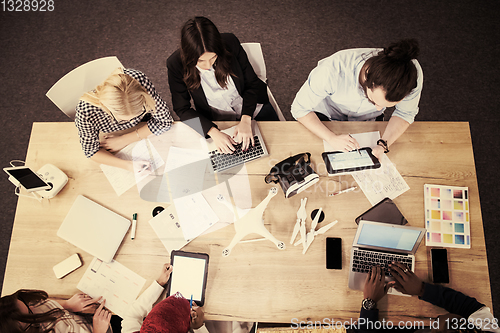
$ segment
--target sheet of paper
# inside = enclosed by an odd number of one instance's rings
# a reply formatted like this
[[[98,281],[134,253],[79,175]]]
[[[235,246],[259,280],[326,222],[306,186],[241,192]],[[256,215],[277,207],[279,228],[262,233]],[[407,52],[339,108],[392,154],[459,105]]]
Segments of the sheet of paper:
[[[193,194],[181,197],[173,200],[177,213],[184,237],[187,240],[193,239],[198,236],[213,225],[218,221],[218,217],[200,192]]]
[[[380,132],[378,131],[374,131],[372,132],[368,132],[351,134],[351,136],[357,140],[361,148],[366,147],[373,147],[375,146],[378,139],[380,139]],[[331,145],[323,139],[324,149],[324,151],[327,152],[331,151],[335,151]]]
[[[225,198],[230,198],[230,197],[226,182],[217,185],[204,190],[202,193],[207,202],[211,206],[218,218],[218,221],[200,235],[205,235],[220,229],[234,222],[234,215],[233,210],[229,210],[225,205],[217,200],[217,196],[220,194]]]
[[[353,178],[354,178],[371,204],[374,205],[386,197],[393,199],[410,189],[408,185],[393,164],[385,154],[380,162],[381,162],[381,167],[377,169],[368,169],[352,173]]]
[[[134,272],[114,260],[110,263],[106,263],[94,257],[87,270],[77,286],[78,289],[94,298],[101,296],[106,300],[105,306],[111,311],[123,318],[126,309],[138,296],[144,285],[146,280]]]
[[[174,199],[200,192],[205,189],[216,185],[215,175],[207,171],[210,160],[206,151],[180,148],[176,147],[171,147],[168,154],[165,170],[167,175],[171,193]]]
[[[151,226],[169,254],[174,250],[179,250],[190,242],[184,238],[184,237],[174,205],[170,205],[166,209],[149,221]]]
[[[142,161],[148,161],[151,163],[152,171],[153,172],[162,166],[164,162],[160,155],[148,139],[144,139],[134,144],[128,146],[119,151],[115,156],[125,160]],[[123,169],[107,165],[101,164],[101,168],[118,196],[120,196],[137,183],[148,176],[146,173],[138,176],[133,173]]]
[[[195,163],[204,159],[208,159],[208,155],[206,151],[202,150],[194,149],[189,149],[172,146],[169,151],[165,168],[167,172],[172,170],[186,165],[191,163]]]

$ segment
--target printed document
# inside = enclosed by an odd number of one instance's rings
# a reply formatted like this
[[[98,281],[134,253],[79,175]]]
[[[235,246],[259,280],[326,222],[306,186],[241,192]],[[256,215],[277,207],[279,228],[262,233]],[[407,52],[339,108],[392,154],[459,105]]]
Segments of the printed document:
[[[185,240],[174,205],[171,205],[164,210],[152,219],[149,222],[151,226],[169,254],[174,250],[179,250],[187,244],[188,244],[190,240]]]
[[[78,289],[94,298],[102,296],[106,301],[105,306],[111,311],[123,318],[127,308],[130,304],[136,300],[146,281],[145,279],[116,261],[114,260],[109,263],[106,263],[95,257],[90,264],[87,270],[77,286]]]
[[[368,169],[353,173],[352,175],[371,204],[374,205],[386,197],[393,199],[410,189],[405,181],[394,165],[384,153],[381,162],[381,167],[377,169]]]

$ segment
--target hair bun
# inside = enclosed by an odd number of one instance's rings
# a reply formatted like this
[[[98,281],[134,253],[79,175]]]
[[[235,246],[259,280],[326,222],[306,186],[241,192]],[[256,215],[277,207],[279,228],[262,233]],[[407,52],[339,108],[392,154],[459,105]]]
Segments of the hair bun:
[[[392,44],[387,48],[384,49],[384,52],[387,57],[399,62],[408,62],[417,57],[419,53],[419,45],[416,39],[406,39]]]

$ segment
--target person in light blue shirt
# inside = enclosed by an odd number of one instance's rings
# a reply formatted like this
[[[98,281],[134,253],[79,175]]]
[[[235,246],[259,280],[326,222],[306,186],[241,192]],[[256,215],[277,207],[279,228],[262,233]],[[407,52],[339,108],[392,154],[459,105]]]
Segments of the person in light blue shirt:
[[[307,80],[297,94],[292,104],[291,111],[294,118],[319,137],[329,143],[337,151],[349,151],[360,147],[356,140],[348,134],[336,134],[329,130],[321,121],[327,120],[346,121],[358,121],[373,120],[384,113],[386,108],[395,106],[395,110],[381,139],[373,149],[373,154],[380,159],[384,153],[389,151],[389,147],[408,127],[413,121],[419,110],[418,106],[423,84],[423,72],[416,58],[419,50],[417,41],[410,39],[391,44],[389,47],[381,49],[368,48],[350,49],[340,51],[318,62],[318,66],[312,70]]]

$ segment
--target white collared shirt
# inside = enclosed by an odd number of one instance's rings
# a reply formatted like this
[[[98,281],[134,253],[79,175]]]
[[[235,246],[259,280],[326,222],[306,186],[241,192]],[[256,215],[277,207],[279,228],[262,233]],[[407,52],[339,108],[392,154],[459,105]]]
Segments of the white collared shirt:
[[[196,66],[200,73],[200,77],[201,85],[208,103],[211,108],[213,120],[239,120],[241,117],[243,103],[243,99],[239,93],[231,76],[229,74],[226,88],[222,88],[217,81],[215,75],[215,71],[213,67],[207,70],[201,69],[200,67]],[[258,103],[253,116],[255,117],[259,112],[263,105]]]
[[[364,48],[343,50],[319,61],[317,67],[312,70],[307,80],[296,95],[291,107],[291,112],[295,119],[301,118],[313,110],[322,113],[333,120],[371,120],[381,113],[367,98],[359,82],[359,72],[367,59],[377,54],[382,49]],[[394,114],[411,124],[419,110],[418,106],[423,84],[423,73],[418,61],[414,59],[413,63],[417,70],[417,87],[410,92],[403,100],[396,104]]]

